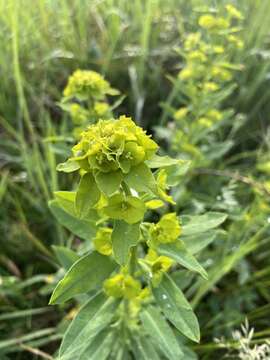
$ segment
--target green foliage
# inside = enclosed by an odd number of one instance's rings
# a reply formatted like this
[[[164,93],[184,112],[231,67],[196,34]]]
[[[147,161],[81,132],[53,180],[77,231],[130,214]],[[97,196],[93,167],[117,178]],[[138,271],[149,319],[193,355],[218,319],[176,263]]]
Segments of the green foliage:
[[[242,341],[230,333],[248,318],[254,331],[249,350],[261,349],[269,340],[269,184],[269,56],[268,45],[270,4],[268,0],[226,1],[179,0],[120,2],[75,0],[51,1],[37,0],[35,5],[21,0],[4,1],[0,2],[0,66],[2,74],[0,88],[1,125],[0,158],[0,248],[0,358],[4,360],[26,360],[38,357],[72,359],[77,356],[98,359],[161,359],[179,357],[187,360],[220,358],[239,355]],[[81,137],[81,132],[103,120],[112,121],[124,113],[131,115],[160,145],[158,153],[146,160],[140,144],[127,140],[114,172],[102,172],[93,159],[91,173],[85,161],[64,160],[74,157],[70,150]],[[115,270],[91,290],[57,306],[47,306],[49,296],[57,284],[77,261],[94,252],[113,262]],[[153,292],[163,287],[168,292],[168,284],[163,285],[167,273],[190,303],[201,325],[201,342],[196,345],[183,336],[162,310],[165,302],[159,306]],[[164,230],[165,235],[173,233],[173,226],[158,226],[161,219],[172,212],[180,227],[180,235],[172,242],[152,241],[160,237],[153,230]],[[80,314],[66,344],[68,348],[60,355],[58,349],[63,336],[76,314]],[[110,197],[123,194],[117,206],[118,218],[113,220],[114,210]],[[190,313],[182,309],[184,318],[171,314],[184,329]],[[83,177],[90,178],[91,192],[85,186],[78,192],[78,185]],[[111,153],[104,150],[98,159],[112,162]],[[171,290],[172,303],[178,303],[179,297]],[[208,280],[202,278],[197,271],[207,271]],[[117,241],[112,241],[113,230],[118,231]],[[122,227],[131,235],[123,237]],[[82,329],[81,341],[75,336]],[[89,304],[84,313],[79,309]],[[131,211],[124,211],[131,204]]]
[[[113,343],[119,331],[124,331],[130,344],[136,328],[145,327],[150,334],[152,326],[165,347],[165,356],[182,356],[183,352],[174,338],[173,331],[166,319],[170,321],[178,330],[192,340],[199,341],[199,325],[190,305],[178,287],[166,273],[172,266],[174,261],[185,268],[198,273],[207,279],[207,273],[187,248],[184,241],[180,238],[182,230],[175,212],[164,214],[156,224],[142,222],[146,211],[145,199],[168,201],[174,203],[172,198],[167,194],[168,190],[166,168],[172,166],[182,167],[182,161],[155,155],[153,162],[150,162],[159,146],[128,118],[122,116],[116,120],[99,120],[97,124],[90,126],[81,136],[77,145],[73,146],[73,157],[70,159],[79,165],[81,178],[74,197],[74,192],[56,192],[56,198],[63,210],[69,212],[83,224],[87,220],[91,221],[92,215],[91,211],[95,211],[100,220],[96,222],[96,227],[105,221],[109,225],[114,218],[113,229],[105,226],[99,229],[93,242],[98,252],[92,252],[78,259],[70,268],[56,287],[51,297],[50,304],[62,303],[75,296],[93,291],[98,291],[103,284],[104,293],[97,295],[84,306],[72,323],[64,338],[60,351],[60,359],[70,359],[75,356],[79,359],[100,357],[105,359],[110,354],[106,351]],[[201,216],[183,218],[184,235],[192,235],[215,228],[227,218],[221,213],[209,213]],[[106,311],[97,318],[97,327],[92,317],[100,313],[98,308],[93,312],[89,305],[103,307],[107,298],[121,300],[119,312],[103,321]],[[157,357],[162,344],[145,339],[144,351]],[[156,308],[152,309],[143,304],[150,301],[151,289],[158,308],[162,309],[163,315]],[[63,254],[63,250],[55,248],[62,262],[70,261],[70,253]],[[154,312],[157,316],[156,320],[163,325],[160,327],[150,319]],[[89,316],[90,326],[82,327],[82,321]],[[160,169],[155,177],[149,166]],[[140,350],[142,338],[134,342]],[[126,343],[118,345],[117,351],[122,347],[125,352]],[[129,345],[126,351],[131,354],[133,346]],[[145,309],[142,315],[142,325],[139,321],[141,310]],[[73,342],[65,346],[70,337]],[[173,343],[172,350],[168,344]]]
[[[64,277],[58,284],[54,291],[50,301],[50,304],[60,303],[66,301],[71,298],[78,294],[85,293],[97,287],[115,268],[115,264],[107,257],[102,255],[95,252],[89,254],[82,257],[75,262],[71,267]]]

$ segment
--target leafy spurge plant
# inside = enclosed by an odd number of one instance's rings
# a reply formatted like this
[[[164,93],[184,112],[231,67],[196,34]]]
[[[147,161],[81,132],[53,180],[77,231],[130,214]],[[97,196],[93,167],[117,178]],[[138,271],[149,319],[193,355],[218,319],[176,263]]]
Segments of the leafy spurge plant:
[[[107,119],[112,117],[112,109],[121,103],[122,97],[114,104],[110,106],[107,100],[107,96],[115,96],[120,94],[119,91],[111,87],[110,83],[100,74],[92,70],[84,70],[78,69],[69,77],[68,82],[63,92],[63,96],[60,105],[61,108],[70,114],[71,119],[74,126],[73,135],[78,139],[82,130],[89,124],[89,118],[93,124],[100,118]]]
[[[170,140],[173,153],[180,153],[183,158],[192,159],[193,166],[202,166],[207,165],[230,150],[233,145],[233,134],[243,123],[243,117],[235,115],[232,108],[222,109],[222,104],[232,93],[236,86],[233,73],[242,69],[242,65],[237,63],[237,54],[242,51],[244,44],[241,38],[241,25],[243,21],[243,16],[233,5],[229,4],[223,9],[212,9],[197,17],[197,31],[188,33],[184,36],[183,44],[177,50],[182,60],[181,68],[176,79],[172,78],[174,87],[168,101],[164,106],[163,123],[170,113],[175,122],[171,125]],[[226,139],[219,138],[222,133],[228,134]]]
[[[183,166],[183,161],[157,155],[158,146],[150,136],[133,122],[131,118],[121,116],[117,119],[101,120],[87,127],[72,150],[72,154],[66,162],[58,165],[58,170],[65,172],[77,172],[80,179],[75,191],[64,191],[56,192],[56,200],[51,201],[51,208],[62,224],[92,244],[89,250],[79,257],[69,249],[56,248],[56,252],[65,256],[65,268],[68,262],[71,266],[64,277],[57,285],[50,300],[51,304],[62,303],[74,297],[81,302],[84,293],[86,301],[67,330],[59,351],[58,360],[79,359],[128,359],[132,356],[136,359],[188,359],[186,347],[180,337],[180,333],[197,343],[200,338],[199,324],[191,306],[171,275],[179,266],[199,274],[206,279],[208,275],[193,254],[214,240],[193,236],[200,233],[200,217],[191,217],[183,218],[183,224],[174,212],[166,212],[166,202],[173,204],[173,200],[168,193],[167,174]],[[203,220],[202,233],[217,226],[226,218],[223,214],[211,213]],[[148,209],[156,209],[161,207],[165,210],[156,223],[145,221]]]

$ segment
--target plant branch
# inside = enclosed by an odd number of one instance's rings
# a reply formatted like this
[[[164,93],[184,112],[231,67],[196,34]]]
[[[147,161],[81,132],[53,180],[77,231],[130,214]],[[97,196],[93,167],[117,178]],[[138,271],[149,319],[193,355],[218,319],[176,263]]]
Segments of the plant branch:
[[[269,196],[270,196],[270,191],[261,183],[252,179],[252,178],[245,176],[243,176],[236,172],[232,172],[224,170],[225,171],[221,170],[202,168],[197,168],[192,171],[194,175],[203,175],[203,174],[223,177],[227,177],[246,184],[252,187],[256,188]]]

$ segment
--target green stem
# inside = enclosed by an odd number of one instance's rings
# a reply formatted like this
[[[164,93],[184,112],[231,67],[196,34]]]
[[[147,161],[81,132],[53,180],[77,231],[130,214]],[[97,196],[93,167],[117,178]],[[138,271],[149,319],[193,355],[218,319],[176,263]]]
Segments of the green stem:
[[[137,246],[135,246],[131,248],[131,255],[129,265],[129,271],[131,276],[133,276],[136,270],[137,258]]]
[[[121,185],[123,190],[126,195],[126,196],[130,196],[131,194],[131,193],[130,189],[124,181],[121,183]]]

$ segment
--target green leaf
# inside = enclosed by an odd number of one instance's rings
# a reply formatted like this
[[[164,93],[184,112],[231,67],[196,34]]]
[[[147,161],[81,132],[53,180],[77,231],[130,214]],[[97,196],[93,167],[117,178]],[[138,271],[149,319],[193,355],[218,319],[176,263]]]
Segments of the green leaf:
[[[54,245],[52,246],[58,260],[65,270],[68,270],[72,265],[74,263],[79,259],[79,254],[78,256],[75,252],[68,248],[61,246],[56,246]]]
[[[136,345],[135,349],[135,359],[138,360],[160,360],[160,358],[154,347],[150,341],[150,340],[147,339],[143,337],[137,337],[134,345]]]
[[[158,287],[152,289],[155,299],[157,303],[161,308],[166,318],[182,333],[187,337],[196,342],[199,342],[200,338],[200,333],[198,321],[189,303],[185,298],[183,293],[176,285],[170,277],[165,273],[161,282]]]
[[[201,215],[193,215],[195,216],[185,215],[180,217],[182,224],[182,234],[183,236],[190,235],[199,234],[209,230],[217,227],[225,221],[227,217],[227,214],[216,212],[208,212],[208,213]]]
[[[182,159],[180,164],[174,165],[171,166],[166,169],[167,177],[167,182],[168,186],[175,186],[179,184],[182,181],[183,177],[187,172],[188,171],[191,164],[191,161],[185,160],[184,162]]]
[[[72,160],[67,160],[66,162],[58,164],[56,168],[58,172],[59,171],[67,173],[73,172],[79,169],[80,169],[80,165],[76,161]]]
[[[161,350],[168,359],[174,360],[178,360],[183,354],[171,328],[161,314],[158,309],[153,307],[154,306],[150,306],[140,314],[141,321],[144,327],[148,333],[153,339],[154,342],[158,344]]]
[[[79,356],[71,357],[65,358],[67,357],[62,357],[58,360],[104,360],[108,359],[109,353],[110,355],[111,350],[116,338],[116,336],[112,329],[104,329],[104,330],[97,334],[95,338],[92,341],[88,342],[88,345]]]
[[[76,193],[75,205],[76,209],[77,212],[80,218],[85,217],[89,214],[89,212],[92,208],[98,201],[100,198],[101,193],[96,184],[96,182],[92,174],[91,173],[88,173],[84,174],[80,181],[78,189]]]
[[[138,192],[150,192],[156,194],[157,194],[157,188],[156,181],[151,171],[148,167],[148,166],[143,163],[133,168],[132,168],[130,172],[126,175],[124,179],[128,186]]]
[[[50,300],[50,304],[55,304],[62,303],[68,300],[78,294],[85,293],[98,287],[112,272],[116,268],[116,264],[108,257],[100,254],[95,251],[82,257],[77,261],[73,265],[69,270],[61,281],[57,285],[54,291]]]
[[[123,179],[123,175],[121,171],[113,171],[115,172],[108,173],[98,172],[95,176],[96,181],[99,188],[105,195],[109,196],[119,190],[120,186],[121,183]]]
[[[153,168],[168,167],[174,165],[179,165],[186,164],[187,162],[186,160],[176,159],[174,159],[168,156],[162,156],[154,155],[151,159],[146,161],[145,163],[146,163],[148,167]]]
[[[113,251],[115,259],[120,265],[124,265],[127,263],[129,256],[130,248],[137,245],[139,239],[140,233],[140,223],[133,224],[129,224],[124,221],[115,221],[113,230],[112,235],[112,241]]]
[[[79,357],[82,352],[88,347],[91,341],[97,335],[105,328],[107,328],[113,317],[119,302],[112,298],[108,298],[103,292],[99,292],[99,293],[90,298],[86,304],[82,307],[68,328],[64,336],[59,352],[60,358],[68,359],[72,360]]]
[[[181,236],[181,240],[184,242],[187,249],[191,254],[195,254],[201,251],[202,250],[215,240],[218,231],[212,230],[200,234],[196,234],[187,236]]]
[[[64,210],[70,214],[74,216],[76,215],[75,210],[75,204],[76,192],[74,191],[57,191],[53,193],[58,203],[61,207]]]
[[[183,241],[179,240],[178,241],[168,244],[160,244],[158,248],[158,252],[162,255],[170,257],[184,267],[192,271],[194,271],[200,274],[203,278],[207,279],[208,278],[207,273],[204,269],[198,262],[195,258],[187,249]]]
[[[65,211],[61,205],[58,200],[53,200],[49,202],[49,207],[51,211],[60,224],[68,229],[72,233],[80,238],[88,241],[95,236],[96,232],[96,227],[95,223],[97,219],[97,216],[95,212],[93,212],[93,221],[87,220],[80,220],[76,217],[75,213],[75,209],[74,202],[68,202],[70,208],[72,208],[72,212]],[[74,200],[75,198],[75,192],[74,194]],[[67,209],[67,206],[64,208]]]

